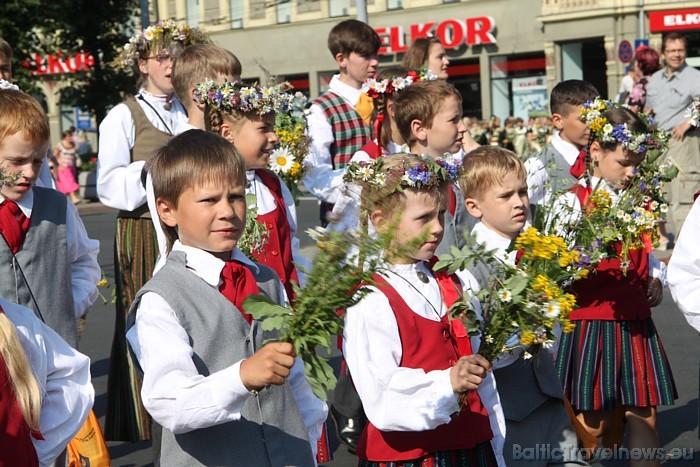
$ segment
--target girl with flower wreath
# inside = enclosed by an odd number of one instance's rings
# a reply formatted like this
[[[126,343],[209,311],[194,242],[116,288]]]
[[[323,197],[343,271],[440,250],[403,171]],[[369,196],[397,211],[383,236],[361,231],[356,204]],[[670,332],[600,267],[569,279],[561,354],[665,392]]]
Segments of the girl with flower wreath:
[[[249,204],[248,209],[256,209],[258,223],[263,225],[266,232],[264,244],[252,252],[253,259],[275,270],[283,284],[289,299],[293,300],[295,294],[292,282],[300,285],[303,277],[294,264],[308,265],[308,260],[299,253],[299,241],[296,236],[297,224],[296,206],[290,190],[277,174],[267,168],[271,153],[278,143],[278,138],[275,132],[275,113],[288,111],[294,96],[286,92],[287,85],[263,86],[257,85],[247,86],[234,82],[217,83],[208,80],[195,86],[194,98],[197,103],[205,106],[205,129],[225,138],[235,146],[245,162],[248,184],[246,194],[255,196],[255,204]]]
[[[460,320],[450,320],[448,309],[462,294],[462,290],[477,289],[476,280],[469,272],[464,271],[451,275],[431,272],[435,251],[442,237],[448,187],[459,175],[460,163],[412,154],[394,154],[372,161],[350,165],[345,179],[362,186],[362,212],[379,232],[394,232],[395,239],[385,253],[386,269],[375,273],[372,291],[345,313],[343,353],[369,421],[362,432],[356,452],[363,467],[460,465],[479,466],[505,465],[501,457],[498,461],[490,442],[493,437],[491,426],[503,417],[498,401],[490,363],[476,352]]]
[[[197,29],[178,25],[172,20],[162,20],[133,37],[124,47],[115,65],[131,69],[138,78],[137,94],[112,109],[100,125],[99,154],[97,170],[97,192],[102,203],[118,210],[115,240],[115,282],[117,295],[115,329],[110,360],[105,435],[107,440],[136,441],[151,439],[150,420],[141,402],[139,378],[128,354],[125,337],[125,323],[127,313],[136,293],[152,275],[158,252],[156,238],[146,201],[143,172],[145,162],[173,136],[174,128],[187,119],[184,108],[174,95],[172,76],[173,60],[189,45],[209,42],[207,36]]]
[[[617,240],[609,246],[617,253],[599,263],[594,273],[572,284],[579,308],[571,312],[569,318],[575,325],[574,331],[562,336],[557,359],[557,370],[565,392],[577,414],[577,418],[591,435],[597,438],[609,436],[617,415],[623,414],[627,422],[629,448],[649,448],[660,447],[656,427],[656,406],[672,404],[677,395],[670,366],[651,316],[651,308],[661,303],[665,269],[648,248],[634,247],[625,252],[624,244]],[[629,191],[643,189],[636,172],[649,150],[662,147],[665,141],[663,132],[654,128],[648,119],[609,101],[598,98],[583,105],[580,119],[588,124],[591,134],[587,175],[568,192],[558,198],[553,208],[558,228],[567,233],[606,201],[612,206]],[[656,460],[631,460],[631,465],[659,465]]]

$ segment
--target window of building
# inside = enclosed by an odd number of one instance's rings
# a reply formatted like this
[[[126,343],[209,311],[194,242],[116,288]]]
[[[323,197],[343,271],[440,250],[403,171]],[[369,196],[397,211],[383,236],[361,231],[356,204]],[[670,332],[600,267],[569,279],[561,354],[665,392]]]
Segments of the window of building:
[[[392,10],[403,9],[403,0],[387,0],[387,8],[388,10]]]
[[[463,115],[467,116],[474,116],[480,119],[482,118],[481,90],[480,85],[480,69],[479,58],[475,59],[465,60],[451,62],[447,70],[449,75],[448,82],[455,86],[462,96]]]
[[[218,0],[204,0],[204,22],[208,24],[216,24],[219,22],[220,18],[219,4]]]
[[[298,0],[296,6],[298,14],[317,12],[321,11],[321,0]]]
[[[606,69],[606,56],[603,38],[596,38],[583,41],[570,42],[560,44],[561,48],[561,66],[562,80],[577,79],[588,81],[595,86],[602,96],[608,95]]]
[[[277,23],[287,23],[291,22],[292,4],[290,0],[278,0],[276,4]]]
[[[491,101],[492,115],[496,116],[503,120],[509,116],[521,117],[526,120],[531,117],[549,114],[546,84],[546,65],[544,53],[536,53],[491,57]]]
[[[350,11],[350,0],[329,0],[329,13],[331,17],[348,16]]]
[[[292,93],[300,92],[309,97],[310,85],[309,76],[306,72],[302,74],[284,75],[275,77],[277,82],[281,82],[286,81],[290,83],[293,87]]]
[[[250,11],[249,15],[250,19],[264,19],[266,16],[266,0],[249,0],[249,5]]]
[[[187,22],[189,26],[194,27],[199,27],[199,0],[186,0],[186,12]],[[172,11],[169,4],[168,8],[168,12],[174,11],[174,8]],[[172,17],[176,16],[173,13]],[[172,3],[175,4],[174,0]]]
[[[229,6],[230,10],[230,14],[229,15],[231,19],[230,26],[233,29],[238,29],[243,28],[244,4],[244,0],[230,0]]]

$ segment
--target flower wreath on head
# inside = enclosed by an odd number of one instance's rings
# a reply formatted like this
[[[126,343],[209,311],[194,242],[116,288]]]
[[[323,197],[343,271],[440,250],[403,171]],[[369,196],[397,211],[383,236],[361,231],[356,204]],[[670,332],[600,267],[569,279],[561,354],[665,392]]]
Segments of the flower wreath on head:
[[[666,147],[669,139],[668,133],[657,127],[656,123],[652,117],[640,112],[636,114],[647,124],[649,132],[635,133],[624,123],[615,125],[608,121],[604,114],[615,108],[628,108],[597,96],[596,100],[584,102],[579,119],[588,125],[592,136],[596,136],[601,142],[621,144],[624,149],[637,154],[645,153],[650,150],[661,150]]]
[[[117,59],[118,64],[125,67],[129,67],[136,64],[141,53],[146,50],[150,51],[157,50],[158,47],[167,47],[173,44],[179,43],[184,47],[191,45],[211,42],[207,34],[200,30],[186,25],[180,26],[172,19],[159,20],[155,25],[151,25],[139,34],[133,36],[123,48]]]
[[[700,127],[700,97],[696,97],[692,102],[688,108],[685,117],[689,118],[689,122],[692,126],[696,127]]]
[[[256,83],[249,86],[236,82],[229,82],[217,83],[212,80],[207,80],[196,85],[193,93],[195,102],[230,112],[236,111],[245,113],[250,112],[255,112],[261,116],[270,113],[288,112],[295,96],[287,92],[292,86],[286,82],[271,86],[263,86]]]
[[[2,79],[0,79],[0,90],[13,90],[18,91],[20,90],[18,86],[6,80]]]
[[[381,96],[390,96],[396,92],[402,90],[416,82],[428,80],[429,81],[435,80],[439,77],[425,67],[423,67],[420,71],[410,70],[406,73],[406,76],[394,76],[380,80],[373,78],[366,80],[361,87],[361,91],[373,99],[377,99]],[[374,124],[374,133],[375,137],[379,138],[380,130],[385,117],[383,112],[378,112]]]
[[[461,173],[462,165],[460,161],[452,161],[448,159],[435,158],[427,155],[416,155],[422,161],[417,166],[407,162],[387,170],[383,169],[384,158],[380,157],[375,160],[358,162],[348,165],[344,178],[346,182],[370,186],[378,188],[391,187],[393,192],[400,191],[407,188],[418,189],[425,189],[436,188],[445,183],[453,183]]]

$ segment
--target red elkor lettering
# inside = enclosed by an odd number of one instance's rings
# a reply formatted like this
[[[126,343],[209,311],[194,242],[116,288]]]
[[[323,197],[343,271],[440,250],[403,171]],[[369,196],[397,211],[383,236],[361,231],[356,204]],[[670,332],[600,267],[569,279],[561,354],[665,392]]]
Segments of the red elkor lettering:
[[[395,26],[390,28],[390,46],[393,53],[401,53],[407,51],[408,47],[405,43],[405,39],[404,30],[402,26]]]
[[[480,17],[466,18],[466,25],[467,33],[466,42],[470,45],[496,43],[496,38],[492,33],[495,26],[495,20],[489,16],[484,16]]]
[[[410,33],[411,35],[411,42],[412,42],[419,38],[425,38],[429,36],[432,29],[435,23],[430,21],[429,23],[423,23],[415,24],[411,25]]]
[[[391,45],[389,37],[386,32],[388,28],[383,27],[379,28],[375,28],[375,32],[379,35],[381,40],[381,44],[378,53],[379,55],[383,55],[391,53]]]
[[[450,19],[442,22],[438,25],[435,32],[445,48],[453,48],[458,47],[464,43],[465,37],[465,24],[458,21]]]

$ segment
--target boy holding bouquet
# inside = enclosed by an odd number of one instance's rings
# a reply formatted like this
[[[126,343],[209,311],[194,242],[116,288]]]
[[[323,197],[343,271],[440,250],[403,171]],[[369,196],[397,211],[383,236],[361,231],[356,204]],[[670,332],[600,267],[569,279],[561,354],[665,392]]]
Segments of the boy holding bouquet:
[[[508,466],[587,465],[576,460],[577,438],[564,406],[563,392],[555,370],[553,353],[542,347],[534,358],[526,351],[524,346],[519,346],[510,353],[494,362],[494,371],[506,425],[504,456]],[[480,146],[463,159],[464,170],[459,180],[461,190],[464,195],[467,211],[479,220],[472,230],[478,242],[495,251],[495,257],[513,266],[516,261],[516,251],[509,251],[511,243],[520,235],[526,223],[529,203],[525,169],[521,160],[511,151],[495,146]],[[515,446],[525,449],[534,448],[536,444],[545,444],[560,450],[563,456],[550,459],[527,460],[514,458]],[[481,289],[493,286],[489,279],[494,273],[487,264],[472,271],[479,281]]]

